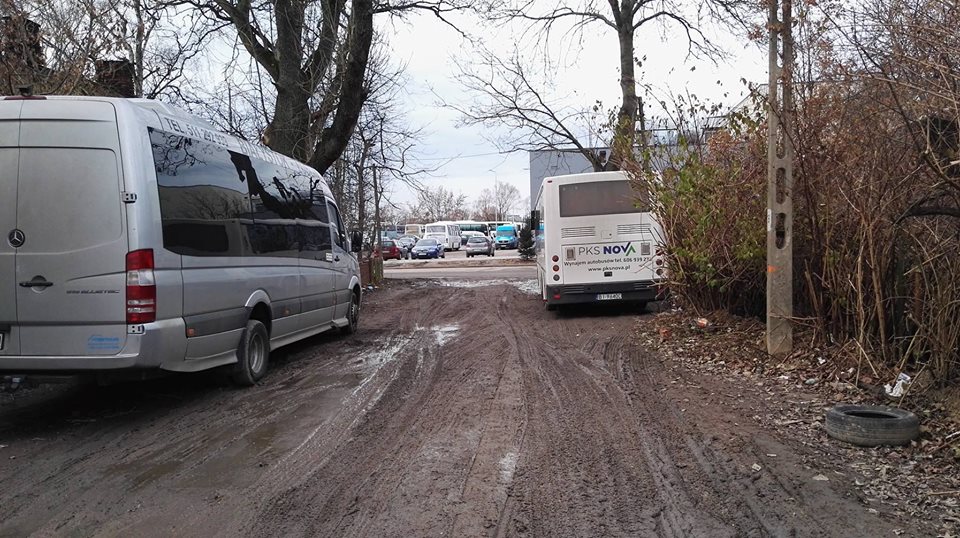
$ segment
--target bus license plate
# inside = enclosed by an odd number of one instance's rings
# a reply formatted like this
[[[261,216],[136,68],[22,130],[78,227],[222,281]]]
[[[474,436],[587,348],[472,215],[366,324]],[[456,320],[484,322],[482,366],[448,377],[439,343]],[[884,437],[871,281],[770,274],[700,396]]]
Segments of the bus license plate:
[[[597,294],[597,301],[610,300],[622,300],[622,293],[607,293],[605,294]]]

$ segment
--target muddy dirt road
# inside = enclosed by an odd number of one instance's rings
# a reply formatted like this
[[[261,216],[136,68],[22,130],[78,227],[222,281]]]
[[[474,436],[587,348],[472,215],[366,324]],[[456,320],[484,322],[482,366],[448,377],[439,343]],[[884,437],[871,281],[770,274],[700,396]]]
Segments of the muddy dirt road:
[[[178,377],[114,387],[66,386],[20,393],[0,406],[0,535],[225,536],[656,536],[668,537],[811,536],[921,536],[924,532],[884,514],[868,513],[850,484],[854,476],[814,481],[820,470],[806,460],[803,446],[760,430],[744,417],[773,412],[766,402],[734,389],[713,390],[711,379],[664,364],[654,350],[637,348],[633,335],[639,317],[627,310],[555,315],[545,311],[527,282],[456,284],[403,280],[367,296],[359,333],[351,337],[323,336],[278,352],[265,382],[251,389],[234,389],[209,376]]]

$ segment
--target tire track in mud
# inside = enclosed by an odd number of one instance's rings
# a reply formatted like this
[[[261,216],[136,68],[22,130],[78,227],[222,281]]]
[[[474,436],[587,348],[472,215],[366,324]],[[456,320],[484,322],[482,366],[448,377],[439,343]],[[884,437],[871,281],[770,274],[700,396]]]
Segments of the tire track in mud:
[[[734,534],[708,515],[696,510],[681,489],[665,450],[654,443],[655,439],[638,421],[628,393],[617,378],[617,371],[622,369],[625,336],[622,323],[545,315],[517,334],[518,341],[537,342],[521,349],[521,360],[525,368],[525,378],[541,381],[526,393],[530,430],[524,456],[519,463],[525,480],[517,489],[523,505],[512,529],[518,534],[561,536],[609,535],[614,536],[721,536]],[[531,334],[531,330],[541,330],[547,334]],[[530,460],[530,470],[523,465]]]
[[[845,495],[839,494],[826,485],[810,479],[814,472],[804,468],[794,449],[749,425],[751,419],[738,413],[739,402],[729,401],[702,390],[716,381],[709,376],[687,371],[681,372],[688,384],[700,388],[696,393],[684,390],[668,377],[662,364],[652,359],[650,354],[640,353],[625,361],[614,361],[620,379],[629,394],[651,447],[664,464],[664,476],[670,478],[660,491],[682,490],[682,495],[735,536],[876,536],[892,533],[893,527],[875,518],[864,517],[862,507]],[[757,462],[764,463],[757,472],[750,467]],[[763,409],[750,409],[750,414],[763,413]]]
[[[891,535],[894,524],[869,514],[836,483],[812,482],[807,452],[752,425],[749,416],[764,413],[762,399],[748,391],[712,391],[710,376],[671,367],[635,345],[632,335],[637,318],[633,313],[592,310],[558,315],[544,311],[539,299],[505,283],[460,288],[420,283],[399,285],[372,295],[358,333],[349,337],[321,337],[280,351],[264,384],[247,390],[216,390],[203,382],[146,384],[138,388],[79,393],[35,414],[50,424],[13,420],[0,409],[0,444],[12,437],[19,461],[0,459],[1,535],[392,536],[855,536]],[[764,464],[758,473],[750,468],[757,460]]]
[[[454,536],[479,536],[498,533],[507,511],[508,491],[512,484],[522,446],[525,424],[523,417],[522,377],[517,358],[517,343],[511,331],[503,331],[502,335],[509,343],[494,391],[485,407],[480,440],[475,450],[461,493],[461,501],[466,509],[460,512],[455,519],[452,531]],[[507,296],[501,296],[496,305],[499,320],[508,320],[504,307]]]
[[[504,358],[510,355],[505,346],[488,342],[497,321],[483,302],[472,305],[476,290],[431,290],[428,307],[420,306],[414,334],[426,327],[442,328],[455,322],[460,328],[454,343],[450,334],[431,340],[426,332],[414,337],[396,360],[396,374],[381,388],[383,395],[353,428],[350,437],[328,460],[319,462],[301,483],[269,499],[267,509],[249,531],[254,535],[278,528],[291,535],[379,535],[393,533],[397,527],[410,529],[413,534],[438,534],[453,529],[459,509],[449,501],[471,491],[469,464],[484,436],[484,408],[476,405],[495,393],[504,371]],[[495,351],[498,361],[475,361],[456,348]]]

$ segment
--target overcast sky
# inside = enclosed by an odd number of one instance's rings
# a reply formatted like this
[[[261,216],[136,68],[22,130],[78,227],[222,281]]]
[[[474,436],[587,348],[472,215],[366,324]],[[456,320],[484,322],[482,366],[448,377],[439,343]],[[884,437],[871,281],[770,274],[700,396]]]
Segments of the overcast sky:
[[[406,106],[411,124],[424,128],[420,153],[424,164],[442,165],[432,176],[424,179],[425,186],[437,185],[467,195],[471,200],[497,179],[515,184],[523,197],[529,196],[528,155],[524,152],[503,155],[489,139],[496,139],[497,132],[489,128],[457,126],[459,117],[456,112],[441,105],[439,101],[464,102],[466,93],[453,78],[457,62],[469,61],[471,46],[456,32],[431,16],[419,15],[407,23],[380,27],[388,35],[392,57],[407,65]],[[690,93],[732,106],[748,93],[741,79],[755,83],[766,81],[766,51],[738,36],[713,34],[728,50],[729,58],[716,67],[712,62],[686,59],[686,42],[679,36],[663,33],[652,26],[637,33],[636,42],[637,56],[646,55],[641,82],[653,85],[661,93]],[[575,46],[557,43],[555,53],[565,52],[565,63],[570,67],[556,73],[557,96],[573,106],[587,107],[599,99],[608,107],[619,106],[619,80],[617,38],[608,27],[592,26],[593,34]],[[397,185],[388,196],[395,204],[407,204],[416,200],[416,193]],[[512,37],[506,28],[498,35],[485,32],[496,47]]]

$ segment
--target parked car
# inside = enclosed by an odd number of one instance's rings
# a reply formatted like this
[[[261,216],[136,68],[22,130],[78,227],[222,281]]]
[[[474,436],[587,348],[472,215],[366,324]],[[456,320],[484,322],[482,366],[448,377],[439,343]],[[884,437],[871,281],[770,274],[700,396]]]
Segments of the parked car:
[[[437,239],[429,238],[424,238],[417,242],[413,250],[412,255],[414,259],[427,258],[445,258],[444,247]]]
[[[393,259],[402,260],[405,255],[405,250],[400,243],[394,240],[383,240],[381,243],[381,255],[384,260]]]
[[[483,236],[482,232],[470,231],[461,231],[461,247],[465,247],[467,244],[469,238],[475,236]]]
[[[495,247],[492,241],[487,237],[482,234],[477,234],[477,235],[469,237],[466,244],[466,255],[468,258],[476,255],[480,255],[495,256]]]
[[[406,259],[410,259],[414,247],[419,239],[420,238],[415,236],[409,235],[404,235],[396,240],[401,243],[406,250]]]

